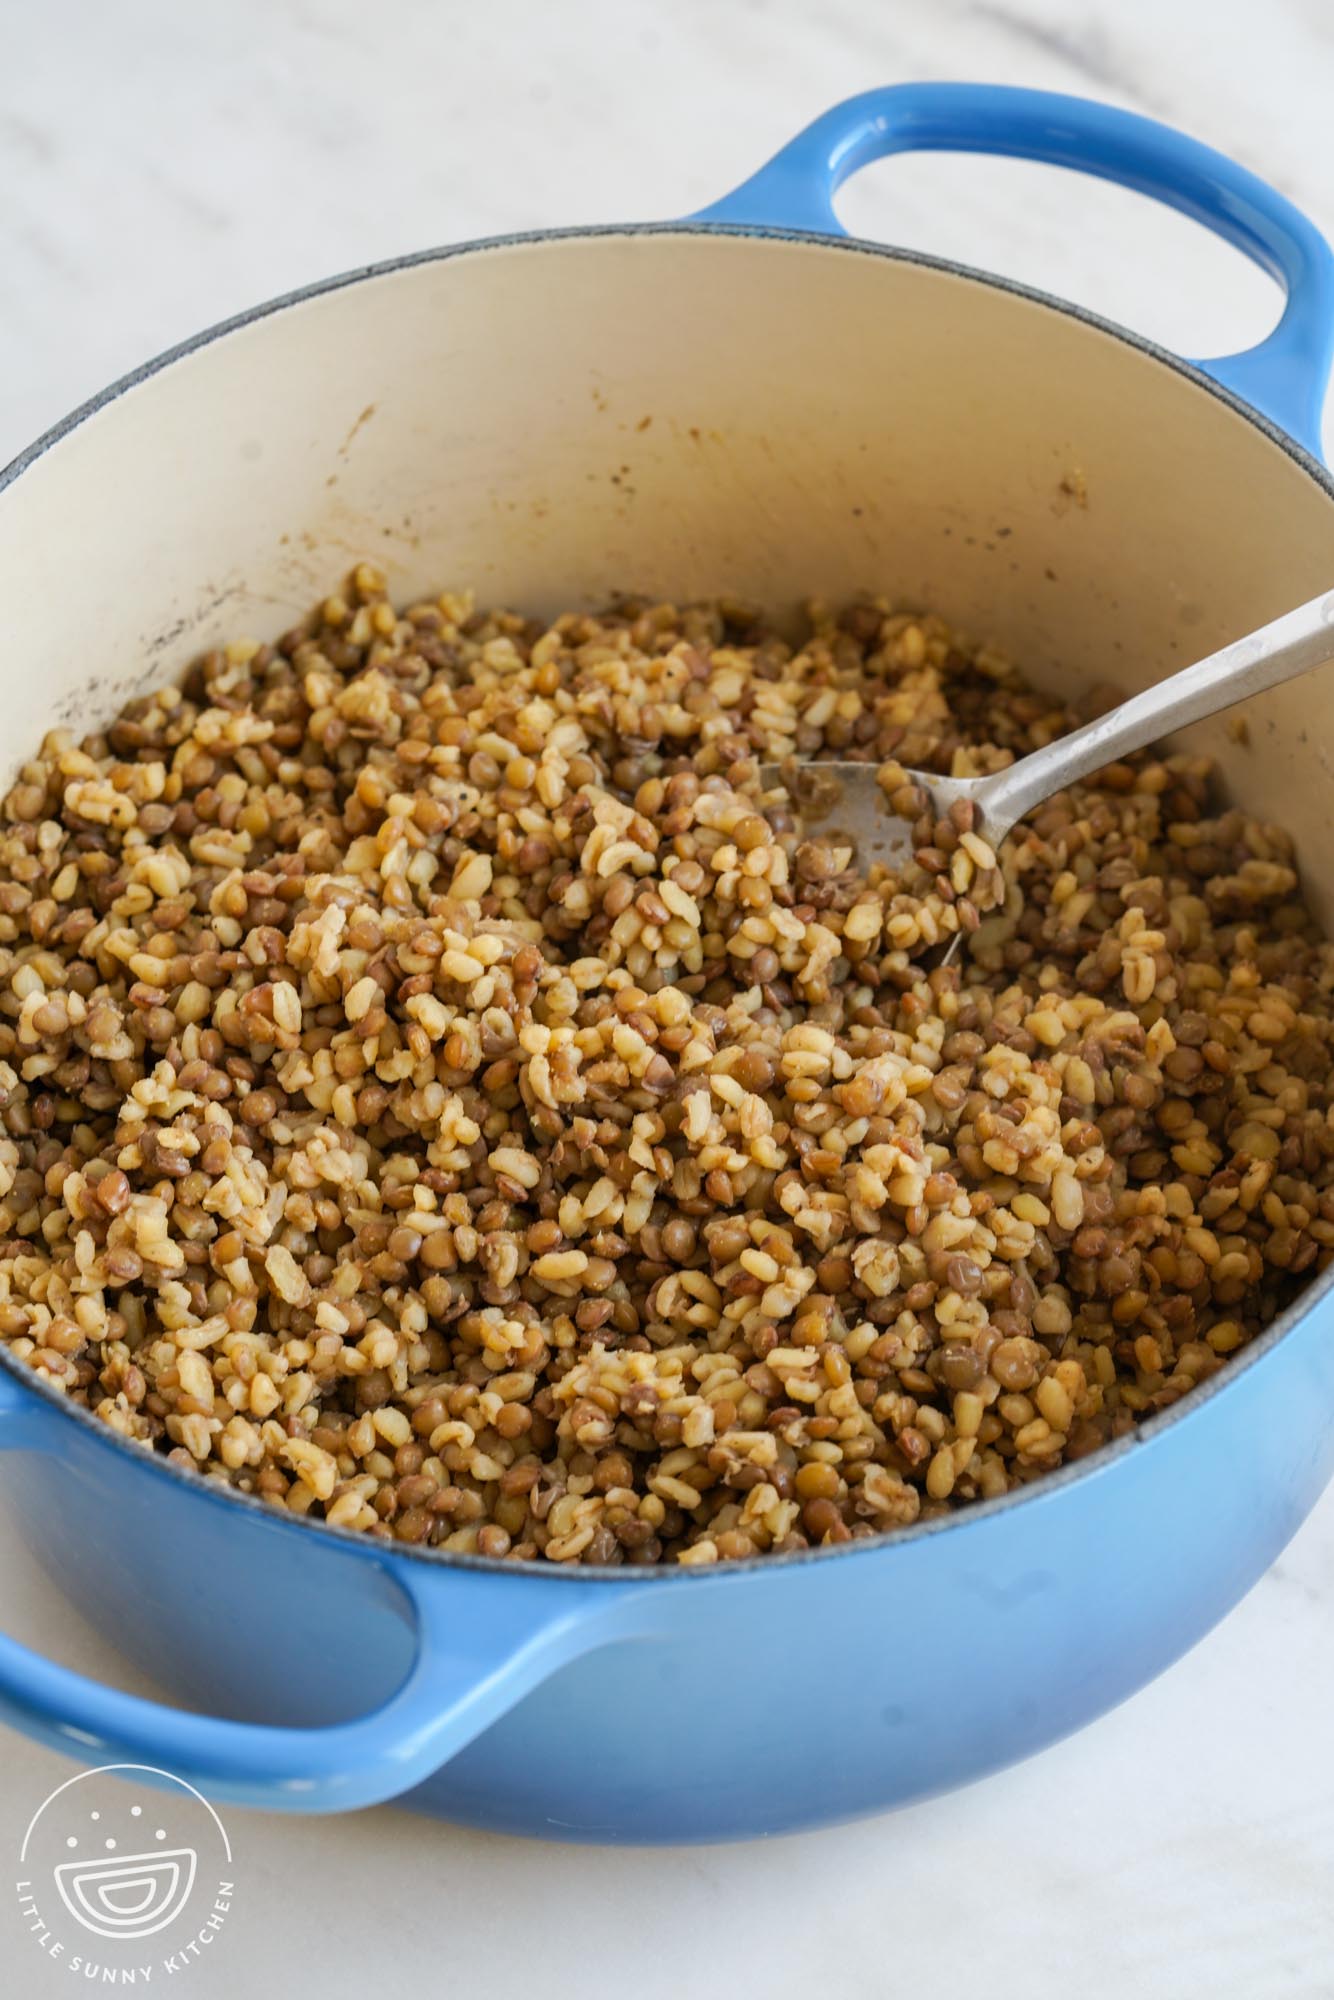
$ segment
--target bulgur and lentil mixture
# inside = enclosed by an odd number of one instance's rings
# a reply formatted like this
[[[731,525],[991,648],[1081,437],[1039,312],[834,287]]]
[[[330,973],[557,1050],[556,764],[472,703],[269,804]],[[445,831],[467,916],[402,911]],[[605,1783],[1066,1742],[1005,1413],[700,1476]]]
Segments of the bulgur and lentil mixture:
[[[1029,1482],[1116,1439],[1217,1371],[1273,1318],[1334,1249],[1330,1057],[1334,959],[1302,902],[1288,838],[1215,800],[1204,761],[1141,754],[1044,805],[1007,842],[1001,869],[966,817],[919,824],[917,859],[900,879],[860,875],[848,849],[803,835],[784,789],[762,790],[757,765],[790,755],[877,759],[899,808],[923,809],[903,768],[978,775],[1049,740],[1076,719],[995,654],[882,600],[810,610],[808,636],[791,644],[746,605],[625,603],[540,624],[448,594],[397,612],[370,565],[274,645],[232,644],[87,739],[53,732],[5,799],[0,840],[0,1334],[14,1354],[125,1437],[288,1511],[409,1543],[551,1562],[704,1564],[867,1537]],[[964,928],[958,962],[931,970],[923,949]]]

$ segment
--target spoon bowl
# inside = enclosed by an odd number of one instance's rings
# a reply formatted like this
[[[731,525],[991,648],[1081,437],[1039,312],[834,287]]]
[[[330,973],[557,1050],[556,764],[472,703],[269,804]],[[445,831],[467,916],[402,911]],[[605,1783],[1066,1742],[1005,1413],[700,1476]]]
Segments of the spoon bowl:
[[[897,874],[912,862],[920,845],[915,822],[895,811],[880,778],[881,767],[872,761],[791,761],[760,766],[760,780],[765,789],[781,786],[788,791],[805,832],[852,847],[857,866],[867,874],[876,863]],[[907,775],[928,796],[926,809],[936,821],[946,817],[955,803],[965,801],[972,805],[971,830],[994,846],[997,835],[985,816],[984,789],[988,781],[980,778],[955,779],[914,770]]]
[[[1145,690],[1005,768],[982,777],[949,777],[913,770],[905,777],[925,794],[925,812],[938,821],[950,817],[999,857],[1003,840],[1023,817],[1067,786],[1172,732],[1328,662],[1334,655],[1334,591],[1327,592]],[[847,842],[862,873],[878,865],[897,873],[922,855],[921,826],[897,813],[874,761],[790,760],[760,766],[762,784],[787,788],[804,830]],[[961,803],[971,808],[965,817],[956,811]]]

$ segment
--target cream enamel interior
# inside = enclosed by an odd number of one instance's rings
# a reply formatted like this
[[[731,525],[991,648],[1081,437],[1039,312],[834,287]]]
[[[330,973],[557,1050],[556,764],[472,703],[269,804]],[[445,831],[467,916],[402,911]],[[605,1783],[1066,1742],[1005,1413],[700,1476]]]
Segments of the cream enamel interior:
[[[548,612],[629,588],[668,597],[725,591],[784,608],[811,589],[836,598],[867,588],[940,609],[962,628],[1005,645],[1046,685],[1112,680],[1130,690],[1314,594],[1334,581],[1334,501],[1306,466],[1216,396],[1113,333],[986,280],[845,245],[680,229],[525,240],[414,262],[310,295],[204,342],[95,409],[0,490],[0,589],[8,635],[6,774],[55,722],[81,731],[109,718],[127,697],[178,673],[200,648],[240,633],[272,638],[365,555],[385,564],[396,596],[470,583],[483,601]],[[1327,713],[1334,681],[1315,677],[1249,703],[1250,745],[1237,745],[1218,720],[1190,734],[1221,759],[1233,797],[1295,832],[1311,889],[1334,912],[1334,793]]]

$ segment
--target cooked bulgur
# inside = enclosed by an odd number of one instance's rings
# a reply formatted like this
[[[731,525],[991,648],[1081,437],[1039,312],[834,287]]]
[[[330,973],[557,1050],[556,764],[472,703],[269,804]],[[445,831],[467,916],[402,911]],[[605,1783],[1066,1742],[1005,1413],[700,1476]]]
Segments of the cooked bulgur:
[[[868,1536],[1030,1481],[1126,1432],[1209,1376],[1271,1320],[1334,1246],[1330,1065],[1332,957],[1303,905],[1287,837],[1215,802],[1203,761],[1142,755],[1051,801],[992,856],[963,814],[918,828],[918,859],[900,880],[861,876],[848,849],[803,835],[784,790],[762,791],[757,765],[789,755],[874,758],[898,806],[922,810],[905,770],[980,774],[1048,740],[1075,719],[996,655],[880,600],[809,612],[809,636],[791,645],[747,606],[623,604],[541,625],[450,595],[397,612],[369,565],[276,645],[233,644],[81,743],[55,732],[12,787],[0,827],[0,1328],[12,1352],[128,1438],[290,1511],[418,1544],[559,1562],[706,1563]],[[958,961],[932,970],[923,949],[964,928]]]

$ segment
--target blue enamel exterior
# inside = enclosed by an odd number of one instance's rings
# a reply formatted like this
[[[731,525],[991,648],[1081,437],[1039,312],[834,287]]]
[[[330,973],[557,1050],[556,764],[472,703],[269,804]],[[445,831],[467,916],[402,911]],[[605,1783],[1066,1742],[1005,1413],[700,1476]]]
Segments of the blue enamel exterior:
[[[171,1708],[104,1688],[0,1636],[0,1716],[85,1763],[144,1762],[169,1768],[214,1799],[292,1811],[339,1811],[398,1797],[432,1814],[499,1830],[594,1841],[704,1841],[776,1833],[879,1810],[963,1783],[1045,1746],[1122,1700],[1177,1658],[1233,1606],[1279,1553],[1334,1472],[1334,1306],[1328,1280],[1212,1383],[1108,1452],[1023,1492],[879,1542],[703,1572],[584,1572],[452,1558],[326,1530],[225,1492],[117,1438],[0,1352],[0,1487],[13,1528],[50,1564],[88,1620],[186,1707]],[[1148,121],[1079,100],[983,86],[912,85],[871,92],[829,112],[695,226],[841,233],[830,203],[839,184],[865,160],[914,146],[1020,154],[1099,174],[1156,195],[1225,235],[1285,283],[1289,303],[1272,337],[1246,354],[1198,365],[1308,448],[1315,444],[1334,337],[1334,263],[1323,237],[1279,195],[1222,156]]]
[[[1236,1603],[1282,1549],[1334,1472],[1334,1307],[1327,1292],[1279,1338],[1085,1470],[1074,1468],[1025,1493],[875,1544],[701,1573],[539,1572],[438,1558],[317,1528],[220,1491],[139,1451],[0,1365],[0,1484],[8,1519],[39,1554],[57,1551],[63,1589],[118,1651],[199,1712],[164,1707],[96,1685],[0,1638],[0,1716],[87,1764],[142,1760],[174,1770],[215,1800],[293,1811],[336,1811],[395,1797],[439,1816],[492,1829],[590,1841],[706,1841],[771,1834],[873,1812],[958,1785],[1042,1748],[1114,1706],[1175,1660]]]

